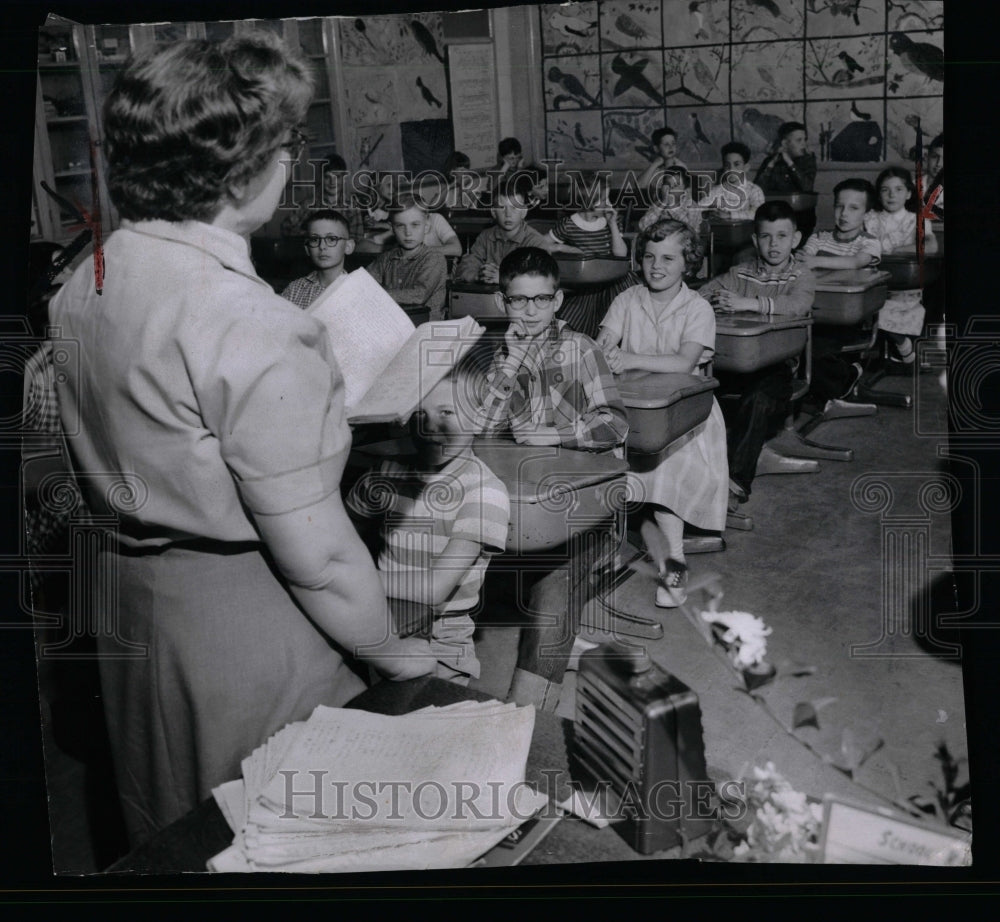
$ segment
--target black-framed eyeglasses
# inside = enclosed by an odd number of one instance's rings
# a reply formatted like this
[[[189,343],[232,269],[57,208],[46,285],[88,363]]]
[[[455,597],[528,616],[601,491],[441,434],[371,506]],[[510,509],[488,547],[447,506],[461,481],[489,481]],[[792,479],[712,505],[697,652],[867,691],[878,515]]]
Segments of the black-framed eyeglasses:
[[[526,308],[529,302],[532,302],[538,307],[542,309],[548,308],[556,301],[557,294],[540,294],[532,297],[517,295],[512,296],[502,295],[503,302],[509,308],[516,310],[522,310]]]
[[[309,137],[300,128],[294,127],[290,130],[288,139],[282,144],[282,148],[290,154],[289,159],[297,159],[309,141]]]
[[[318,248],[322,243],[329,247],[333,247],[342,242],[351,238],[333,235],[309,235],[305,237],[305,246],[312,248]]]

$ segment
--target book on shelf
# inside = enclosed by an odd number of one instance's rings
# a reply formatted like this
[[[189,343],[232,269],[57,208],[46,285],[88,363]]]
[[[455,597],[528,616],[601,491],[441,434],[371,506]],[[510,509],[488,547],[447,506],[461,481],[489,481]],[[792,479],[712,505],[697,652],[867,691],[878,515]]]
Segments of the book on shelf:
[[[326,289],[308,309],[327,328],[331,348],[344,378],[346,412],[350,423],[406,422],[416,409],[421,398],[450,372],[485,331],[472,317],[428,322],[415,326],[408,315],[365,269],[359,268]]]

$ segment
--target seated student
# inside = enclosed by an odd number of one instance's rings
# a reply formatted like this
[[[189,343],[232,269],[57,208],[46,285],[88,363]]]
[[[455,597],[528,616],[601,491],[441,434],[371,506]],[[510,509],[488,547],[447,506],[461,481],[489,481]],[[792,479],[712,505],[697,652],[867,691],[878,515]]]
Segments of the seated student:
[[[454,275],[455,281],[478,282],[495,285],[499,280],[499,265],[506,255],[519,247],[534,246],[549,251],[554,245],[551,240],[527,225],[526,218],[531,202],[529,185],[516,179],[502,184],[496,191],[492,213],[496,223],[479,234],[468,252],[456,265]]]
[[[811,312],[815,291],[815,276],[805,261],[793,252],[801,237],[796,225],[796,213],[786,201],[772,201],[761,205],[756,212],[753,242],[758,255],[754,261],[737,265],[707,282],[699,291],[717,311],[726,313],[748,311],[764,315],[806,316]],[[792,388],[793,367],[788,361],[746,374],[715,373],[720,383],[718,394],[738,394],[738,401],[720,401],[725,410],[730,487],[730,509],[749,498],[759,456],[766,451],[765,441],[776,434],[789,411]]]
[[[652,146],[657,150],[657,155],[650,163],[640,176],[638,182],[641,189],[651,189],[662,172],[677,165],[686,169],[686,165],[677,158],[677,132],[668,125],[654,131],[651,136]]]
[[[689,190],[690,178],[685,167],[675,165],[665,169],[655,183],[653,203],[646,213],[640,218],[638,226],[640,231],[645,230],[664,219],[674,219],[687,225],[696,233],[700,230],[702,218],[702,208],[695,204]]]
[[[482,372],[469,363],[463,363],[422,398],[409,426],[415,454],[385,461],[354,483],[345,503],[364,537],[371,538],[371,525],[380,524],[377,565],[395,618],[401,623],[424,619],[423,633],[429,633],[431,651],[437,661],[434,675],[465,685],[481,673],[473,639],[475,624],[470,614],[479,607],[481,588],[490,558],[505,549],[510,515],[509,495],[503,484],[470,449],[477,431],[476,412],[482,384]]]
[[[811,269],[855,269],[876,266],[881,257],[881,243],[864,229],[865,218],[876,198],[875,189],[867,179],[849,178],[838,183],[833,190],[835,226],[833,231],[815,232],[797,253],[798,257]],[[847,361],[839,352],[842,345],[835,333],[825,334],[813,329],[813,370],[810,393],[822,402],[848,397],[862,377],[863,369],[860,363]]]
[[[707,300],[687,287],[683,276],[701,265],[703,256],[698,235],[685,223],[666,218],[642,231],[635,242],[644,282],[629,289],[612,301],[597,338],[615,375],[630,370],[657,372],[703,373],[715,349],[715,317]],[[686,601],[687,570],[683,539],[684,523],[719,533],[725,528],[727,509],[727,473],[725,425],[718,405],[713,397],[711,413],[701,431],[648,472],[630,472],[628,476],[635,493],[654,506],[653,519],[666,540],[668,559],[656,561],[662,577],[655,596],[656,606],[672,608]]]
[[[917,206],[915,185],[909,170],[899,166],[892,166],[883,170],[876,179],[877,200],[873,209],[865,216],[865,230],[879,240],[883,255],[916,253]],[[905,364],[913,364],[915,357],[912,339],[921,336],[925,315],[920,288],[906,291],[893,291],[880,310],[878,317],[879,330],[884,331],[897,352],[898,360]],[[931,229],[930,221],[924,221],[924,253],[931,254],[937,252],[937,241]]]
[[[613,256],[628,257],[628,245],[624,238],[616,210],[611,204],[606,181],[599,181],[596,173],[586,172],[581,175],[578,200],[581,206],[579,210],[561,219],[549,233],[553,243],[563,247],[571,247],[588,257]]]
[[[498,308],[512,318],[502,344],[497,348],[487,375],[488,388],[481,411],[484,432],[509,431],[517,443],[529,445],[556,446],[585,451],[620,453],[628,430],[626,412],[600,348],[589,338],[571,331],[555,317],[562,302],[558,265],[552,256],[537,247],[516,248],[502,260],[499,271],[501,290],[495,295]],[[554,549],[545,556],[565,557],[565,563],[553,569],[525,566],[519,575],[521,610],[531,621],[521,632],[515,669],[507,699],[551,712],[558,704],[562,681],[575,639],[573,624],[578,623],[579,610],[591,595],[591,576],[596,567],[609,564],[614,552],[612,535],[600,529],[570,538],[564,555]]]
[[[281,296],[303,309],[309,307],[325,289],[341,280],[345,273],[345,257],[353,252],[355,244],[349,235],[347,218],[338,211],[331,209],[321,209],[310,213],[303,226],[305,251],[315,269],[306,276],[293,280],[280,292]]]
[[[722,167],[718,183],[710,188],[707,194],[699,203],[703,208],[711,209],[727,219],[752,219],[757,209],[765,200],[764,191],[756,184],[748,179],[747,170],[751,156],[750,148],[738,141],[732,141],[721,147]]]
[[[320,208],[337,210],[347,221],[349,237],[356,242],[364,236],[364,215],[362,211],[351,204],[347,180],[347,168],[345,159],[336,153],[330,155],[319,166],[321,174],[321,188],[318,195],[308,195],[301,201],[296,210],[287,216],[282,222],[281,230],[284,235],[297,236],[305,233],[304,225],[306,220],[312,212]]]
[[[802,123],[791,121],[781,125],[778,131],[774,149],[765,159],[758,170],[755,181],[766,195],[813,191],[817,170],[815,153],[807,151],[807,139],[806,128]]]
[[[755,180],[766,196],[788,194],[813,191],[817,172],[816,154],[807,150],[807,136],[805,126],[799,122],[785,122],[778,130],[775,148],[762,163]],[[803,240],[807,240],[811,235],[817,221],[815,207],[800,210],[797,217],[798,229]]]
[[[424,242],[428,224],[428,215],[422,204],[411,195],[403,195],[389,213],[393,232],[398,245],[379,254],[366,269],[400,305],[422,305],[429,309],[431,320],[441,320],[446,296],[447,264],[445,258],[438,250],[428,248]]]
[[[498,143],[497,156],[497,162],[491,171],[498,174],[502,178],[508,174],[512,174],[525,167],[521,144],[516,137],[505,137]]]

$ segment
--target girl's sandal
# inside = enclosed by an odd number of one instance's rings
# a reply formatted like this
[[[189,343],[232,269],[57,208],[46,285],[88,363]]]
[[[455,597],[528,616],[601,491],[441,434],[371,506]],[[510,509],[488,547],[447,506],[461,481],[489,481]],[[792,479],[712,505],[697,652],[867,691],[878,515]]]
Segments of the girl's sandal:
[[[664,568],[661,572],[655,598],[656,606],[662,608],[675,608],[683,604],[687,599],[688,568],[686,564],[671,558],[664,563]]]

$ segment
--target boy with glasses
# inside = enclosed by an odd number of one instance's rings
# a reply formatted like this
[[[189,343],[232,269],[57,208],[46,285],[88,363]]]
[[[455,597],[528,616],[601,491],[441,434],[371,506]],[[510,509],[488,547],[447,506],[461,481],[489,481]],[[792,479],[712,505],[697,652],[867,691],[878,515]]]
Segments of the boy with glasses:
[[[289,282],[280,295],[302,309],[309,307],[323,291],[343,278],[345,273],[344,264],[346,256],[353,252],[355,244],[349,235],[349,226],[347,218],[339,212],[331,209],[323,209],[311,213],[303,224],[305,251],[315,269],[307,275]]]
[[[508,254],[499,265],[499,290],[495,295],[497,305],[511,320],[502,344],[497,348],[487,375],[488,390],[481,410],[484,433],[507,431],[521,445],[556,446],[586,452],[612,452],[621,458],[628,426],[625,408],[603,353],[594,341],[555,318],[563,300],[557,261],[542,248],[521,247]],[[548,711],[557,709],[563,678],[573,647],[581,610],[594,593],[594,575],[609,564],[615,552],[613,534],[597,525],[590,531],[569,537],[565,546],[546,554],[563,562],[548,568],[529,558],[517,573],[516,600],[526,624],[521,628],[517,658],[506,700]]]

